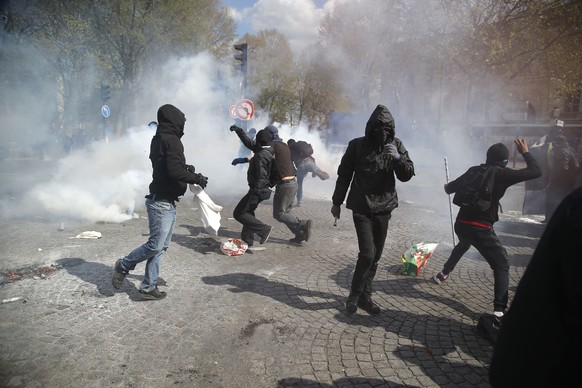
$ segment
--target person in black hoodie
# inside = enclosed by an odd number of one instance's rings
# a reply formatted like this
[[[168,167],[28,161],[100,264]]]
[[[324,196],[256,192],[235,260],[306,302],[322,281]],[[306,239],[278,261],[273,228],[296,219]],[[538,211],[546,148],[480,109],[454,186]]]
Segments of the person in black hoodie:
[[[205,189],[208,178],[196,172],[193,166],[185,164],[184,148],[180,140],[184,133],[185,115],[173,105],[167,104],[160,107],[157,113],[158,123],[156,133],[150,144],[150,158],[153,169],[153,177],[145,203],[147,209],[149,224],[149,240],[115,263],[112,279],[113,288],[120,289],[127,274],[136,267],[138,263],[146,261],[145,274],[139,288],[139,294],[142,299],[156,300],[166,298],[166,293],[158,290],[157,283],[161,260],[170,243],[176,218],[176,208],[175,204],[185,192],[188,184],[197,184]]]
[[[349,314],[355,313],[359,307],[371,314],[378,314],[382,310],[372,299],[372,284],[384,246],[392,211],[398,206],[398,199],[395,187],[395,177],[402,182],[409,181],[414,175],[414,165],[401,140],[395,137],[395,122],[390,112],[384,105],[378,105],[371,115],[366,125],[364,137],[356,138],[350,141],[338,167],[338,177],[332,199],[333,205],[330,212],[336,219],[340,218],[341,207],[349,187],[346,207],[352,210],[359,248],[358,257],[352,280],[350,293],[346,302],[346,309]]]
[[[239,202],[236,206],[233,213],[233,217],[243,225],[241,235],[241,239],[247,243],[249,247],[253,246],[255,233],[260,236],[260,244],[264,244],[270,236],[272,227],[263,223],[255,217],[255,211],[259,203],[270,198],[271,194],[271,175],[274,153],[273,148],[269,146],[272,137],[269,132],[264,129],[256,133],[256,146],[254,155],[251,159],[247,173],[247,179],[249,187],[249,191]]]
[[[278,172],[277,176],[272,177],[276,182],[275,192],[273,200],[273,218],[280,222],[284,223],[295,236],[289,241],[295,244],[299,244],[310,239],[311,233],[312,220],[302,220],[290,211],[297,192],[297,187],[296,170],[293,164],[289,147],[278,135],[278,129],[273,125],[268,125],[265,129],[272,135],[272,139],[269,145],[274,149],[275,155],[275,165]],[[260,148],[247,134],[243,129],[235,125],[231,125],[230,131],[234,131],[246,147],[254,151]],[[232,164],[244,162],[244,158],[235,159]]]
[[[580,350],[582,346],[582,286],[579,279],[582,266],[578,250],[579,242],[582,235],[582,187],[574,190],[561,202],[549,220],[530,261],[518,285],[512,302],[502,323],[494,349],[489,372],[491,387],[577,387],[582,381],[582,375]]]
[[[491,206],[485,210],[476,210],[461,206],[458,213],[454,226],[459,241],[452,251],[441,272],[437,273],[433,278],[437,285],[447,280],[451,272],[462,257],[472,245],[477,249],[487,262],[493,271],[494,277],[494,297],[493,304],[494,326],[498,327],[502,319],[508,303],[509,267],[507,252],[499,240],[493,228],[493,224],[498,221],[499,201],[504,195],[508,187],[524,181],[541,177],[541,170],[533,155],[529,153],[528,146],[524,139],[516,139],[515,144],[519,153],[523,156],[527,167],[517,170],[506,168],[510,150],[502,143],[493,144],[487,151],[485,166],[495,166]],[[455,193],[462,183],[461,176],[445,185],[444,189],[447,194]]]

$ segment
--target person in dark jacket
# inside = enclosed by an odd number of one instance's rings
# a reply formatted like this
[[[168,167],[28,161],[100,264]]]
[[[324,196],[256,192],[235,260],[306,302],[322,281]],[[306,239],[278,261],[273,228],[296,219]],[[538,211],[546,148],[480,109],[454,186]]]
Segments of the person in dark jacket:
[[[166,298],[166,293],[158,289],[157,284],[161,260],[170,243],[176,218],[176,208],[175,204],[185,192],[188,184],[197,184],[205,189],[208,179],[204,175],[195,172],[194,167],[185,163],[184,148],[180,140],[184,133],[185,115],[173,105],[167,104],[160,107],[157,113],[158,123],[156,133],[150,144],[150,158],[153,169],[153,177],[145,203],[147,209],[149,225],[149,240],[115,263],[112,279],[113,288],[120,289],[127,274],[136,267],[138,263],[146,261],[145,274],[139,288],[139,295],[144,299],[156,300]]]
[[[255,217],[255,211],[260,202],[269,199],[271,194],[270,185],[270,179],[274,155],[274,149],[269,146],[272,137],[270,133],[263,129],[256,134],[256,146],[254,155],[251,159],[247,173],[247,180],[249,187],[249,191],[239,202],[236,206],[233,213],[233,217],[243,225],[241,235],[241,239],[247,243],[249,247],[253,247],[255,234],[260,235],[260,244],[264,244],[268,239],[271,233],[272,227],[263,223]]]
[[[330,212],[336,219],[340,218],[341,207],[349,187],[346,207],[352,210],[354,223],[358,240],[359,254],[352,280],[350,293],[346,302],[346,309],[349,314],[355,313],[359,307],[371,314],[380,314],[380,307],[372,301],[372,284],[384,246],[392,211],[398,206],[398,199],[395,187],[395,177],[402,182],[409,181],[414,175],[414,165],[401,140],[395,137],[395,122],[390,112],[384,105],[378,105],[371,115],[366,125],[365,136],[350,141],[338,167],[338,177],[332,199],[333,205]]]
[[[558,205],[575,187],[576,178],[580,167],[575,150],[570,145],[566,137],[558,133],[551,141],[548,161],[549,167],[549,181],[546,190],[545,215],[546,220],[549,220],[554,211]]]
[[[510,151],[504,144],[498,143],[491,146],[487,150],[485,166],[495,166],[491,206],[485,210],[475,210],[461,206],[454,225],[454,230],[460,240],[452,251],[442,270],[434,276],[434,280],[438,285],[446,280],[461,258],[471,246],[475,247],[487,262],[493,271],[494,279],[494,294],[493,305],[494,325],[499,327],[508,303],[509,271],[508,255],[498,238],[493,228],[494,223],[498,221],[499,202],[509,187],[520,182],[537,178],[541,176],[541,170],[533,155],[528,152],[528,145],[524,139],[516,139],[515,144],[519,153],[523,156],[527,167],[517,170],[506,168]],[[444,189],[447,194],[455,193],[462,183],[461,177],[445,185]]]
[[[295,236],[289,241],[295,244],[299,244],[310,239],[311,233],[312,220],[301,220],[296,215],[291,212],[291,206],[295,198],[297,191],[296,170],[293,164],[289,147],[278,135],[278,129],[273,125],[268,125],[265,129],[273,136],[270,145],[274,149],[276,170],[278,171],[278,176],[272,176],[275,182],[275,192],[273,200],[273,216],[276,220],[285,224]],[[251,150],[256,151],[259,147],[253,140],[249,138],[245,131],[240,127],[233,125],[229,129],[235,132],[243,143]]]
[[[577,188],[564,199],[550,218],[527,267],[518,285],[512,302],[502,323],[494,349],[489,372],[490,382],[493,387],[577,387],[582,381],[582,375],[580,350],[582,346],[582,286],[579,279],[582,263],[578,249],[582,228],[582,188]]]
[[[289,139],[287,142],[291,153],[291,157],[297,171],[297,195],[296,193],[297,201],[296,206],[300,207],[303,196],[303,182],[308,173],[312,173],[313,177],[318,176],[321,180],[325,180],[329,179],[329,174],[318,167],[314,157],[312,156],[313,152],[312,146],[308,143],[301,140],[297,141],[294,139]]]

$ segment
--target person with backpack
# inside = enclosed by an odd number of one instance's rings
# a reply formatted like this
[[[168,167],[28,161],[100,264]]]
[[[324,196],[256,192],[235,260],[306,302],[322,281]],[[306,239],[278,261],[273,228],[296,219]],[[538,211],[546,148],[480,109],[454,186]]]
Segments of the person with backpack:
[[[255,211],[261,202],[270,198],[271,194],[271,174],[274,155],[274,149],[269,145],[271,142],[271,134],[267,131],[263,129],[256,134],[256,147],[247,172],[247,179],[249,190],[236,206],[233,212],[233,217],[243,225],[241,233],[241,238],[249,247],[253,246],[255,233],[260,237],[260,244],[264,244],[268,239],[272,230],[272,227],[263,223],[255,217]]]
[[[291,157],[297,170],[297,200],[296,207],[300,207],[303,196],[303,182],[308,173],[312,173],[313,177],[318,176],[321,180],[325,180],[329,179],[329,174],[318,167],[314,158],[312,145],[302,140],[297,141],[293,139],[289,139],[287,142],[291,153]]]
[[[299,219],[295,214],[291,213],[290,209],[297,192],[296,171],[292,161],[289,146],[279,137],[277,128],[273,125],[269,125],[263,129],[270,133],[272,137],[269,144],[274,150],[275,156],[274,169],[271,178],[274,182],[275,188],[275,192],[273,200],[273,218],[280,222],[285,224],[294,235],[289,241],[294,244],[299,244],[310,239],[311,234],[312,220],[308,219]],[[244,145],[255,152],[259,148],[254,140],[249,138],[246,132],[241,128],[235,125],[231,125],[230,131],[235,132]],[[231,164],[240,163],[244,163],[247,158],[237,158]]]
[[[448,194],[457,193],[452,201],[460,207],[454,226],[459,241],[452,251],[442,270],[433,277],[434,281],[439,284],[447,280],[461,258],[471,246],[475,247],[487,262],[493,271],[494,277],[493,326],[499,327],[508,303],[509,273],[508,257],[507,252],[499,240],[493,228],[494,223],[498,221],[499,201],[504,195],[508,187],[524,181],[535,179],[541,176],[541,170],[533,155],[529,153],[528,146],[524,139],[517,139],[513,142],[526,162],[526,167],[518,170],[507,168],[509,149],[502,143],[493,144],[487,151],[485,164],[471,167],[467,172],[444,186],[444,190]]]
[[[358,307],[373,315],[381,313],[381,309],[372,299],[372,283],[376,273],[379,260],[382,255],[392,211],[398,206],[398,199],[395,187],[396,178],[402,182],[408,182],[414,175],[414,165],[401,140],[395,137],[395,122],[390,112],[384,105],[378,105],[370,116],[365,128],[365,135],[351,140],[348,144],[337,171],[338,175],[333,195],[331,213],[337,221],[340,217],[341,207],[348,191],[346,207],[351,209],[357,236],[359,252],[352,280],[350,293],[346,302],[346,310],[349,315],[355,313]]]

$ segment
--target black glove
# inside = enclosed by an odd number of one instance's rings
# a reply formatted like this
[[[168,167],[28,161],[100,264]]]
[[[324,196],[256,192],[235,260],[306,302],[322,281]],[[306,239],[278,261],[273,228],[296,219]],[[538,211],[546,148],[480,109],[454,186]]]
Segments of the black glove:
[[[199,173],[197,173],[196,172],[195,177],[196,175],[195,184],[197,184],[204,189],[207,186],[208,178]]]
[[[186,165],[186,170],[189,171],[189,172],[194,174],[195,172],[195,167],[192,165]]]
[[[233,125],[230,127],[230,131],[234,131],[236,132],[238,130],[242,131],[242,128],[239,127],[235,125]]]
[[[249,162],[247,158],[242,158],[242,157],[240,158],[236,158],[230,163],[234,166],[238,164],[245,163]]]
[[[331,208],[331,213],[336,219],[340,219],[340,217],[341,209],[339,205],[335,205],[334,203]]]

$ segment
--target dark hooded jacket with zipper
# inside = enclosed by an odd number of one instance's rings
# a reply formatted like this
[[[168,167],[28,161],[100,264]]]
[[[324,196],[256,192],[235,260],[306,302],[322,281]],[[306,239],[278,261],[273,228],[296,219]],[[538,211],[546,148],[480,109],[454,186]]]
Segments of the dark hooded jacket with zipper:
[[[184,126],[186,121],[184,113],[174,106],[167,104],[159,108],[157,115],[158,123],[156,134],[151,141],[149,157],[152,163],[153,173],[152,175],[153,179],[149,186],[150,194],[156,195],[156,198],[177,201],[185,192],[188,184],[193,184],[197,182],[197,176],[192,172],[187,170],[183,144],[180,140],[184,133]]]
[[[410,180],[414,174],[414,165],[401,141],[395,137],[395,126],[393,117],[387,108],[382,105],[378,105],[367,122],[364,137],[356,138],[350,141],[338,167],[338,177],[332,200],[334,205],[342,205],[349,187],[350,189],[346,204],[347,208],[355,212],[365,214],[388,213],[398,206],[398,199],[395,187],[395,179],[405,182]],[[379,126],[384,128],[387,133],[385,144],[376,145],[372,139],[372,131]],[[385,145],[389,143],[395,144],[400,155],[400,160],[395,160],[388,152]]]
[[[493,226],[493,224],[499,220],[500,199],[502,198],[509,187],[523,181],[535,179],[541,176],[541,170],[537,162],[531,153],[527,152],[522,155],[526,163],[526,168],[515,170],[507,167],[499,160],[488,158],[483,166],[493,166],[494,170],[494,181],[492,193],[492,202],[490,207],[486,210],[476,210],[464,207],[460,207],[457,216],[457,220],[476,222],[489,226]],[[463,180],[463,175],[447,184],[445,191],[448,194],[453,194],[458,190]]]
[[[266,200],[270,198],[271,193],[270,186],[272,185],[271,181],[272,169],[274,161],[274,149],[269,145],[271,142],[271,135],[264,129],[258,132],[256,136],[256,146],[253,157],[251,158],[247,174],[247,180],[250,192],[254,193],[262,200]]]

